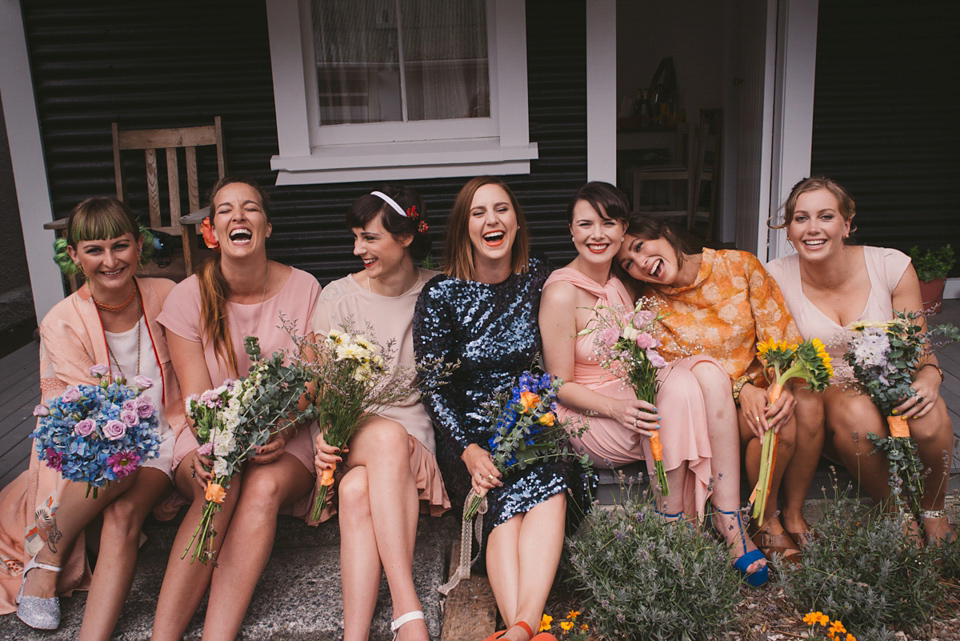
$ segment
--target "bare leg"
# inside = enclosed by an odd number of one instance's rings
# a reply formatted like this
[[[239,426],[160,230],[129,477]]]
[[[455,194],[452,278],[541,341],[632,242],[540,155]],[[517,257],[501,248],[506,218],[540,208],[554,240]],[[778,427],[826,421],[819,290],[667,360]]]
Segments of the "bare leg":
[[[557,569],[563,544],[566,503],[566,495],[560,493],[537,505],[525,514],[517,515],[494,529],[488,540],[486,557],[488,574],[500,611],[507,625],[511,626],[519,621],[525,621],[536,631]],[[500,638],[515,641],[527,641],[526,631],[515,627]]]
[[[356,483],[347,490],[356,493],[349,499],[341,494],[341,526],[353,525],[353,512],[344,520],[344,509],[357,511],[361,532],[367,527],[364,522],[369,514],[376,549],[362,548],[369,540],[341,540],[342,570],[345,578],[350,566],[364,556],[378,557],[375,586],[379,585],[379,564],[384,569],[392,597],[394,619],[422,607],[416,593],[412,575],[413,557],[419,511],[419,501],[415,478],[410,468],[412,442],[406,430],[396,422],[378,417],[368,421],[350,442],[349,462],[351,469],[363,468],[366,484]],[[428,640],[426,625],[422,620],[413,620],[402,626],[399,632],[400,638]],[[344,588],[345,639],[354,638],[353,634],[347,637],[347,625],[348,597],[346,584]],[[363,577],[372,570],[373,561],[363,561],[360,572]],[[369,628],[372,608],[360,629]],[[374,604],[376,599],[376,586],[371,595]]]
[[[711,462],[714,484],[712,501],[715,506],[724,511],[738,511],[741,505],[740,488],[740,456],[736,406],[733,400],[729,376],[713,362],[702,361],[691,369],[698,382],[704,399],[712,457]],[[736,525],[736,517],[714,514],[715,527],[724,538],[734,559],[757,548],[752,541]],[[767,563],[763,560],[758,560],[749,566],[748,572],[757,572]]]
[[[803,506],[818,465],[823,446],[825,432],[824,423],[824,411],[822,395],[811,390],[795,389],[795,396],[798,404],[795,413],[797,424],[796,448],[793,458],[784,470],[783,485],[784,506],[782,516],[785,529],[802,536],[808,534],[809,528],[803,516]]]
[[[350,468],[340,481],[337,490],[341,500],[338,515],[341,531],[350,535],[342,536],[340,553],[344,616],[344,641],[363,640],[368,638],[371,621],[375,610],[382,570],[370,507],[367,467]]]
[[[870,455],[874,448],[866,436],[871,432],[882,438],[890,435],[887,426],[873,402],[866,396],[839,386],[831,386],[823,393],[827,427],[841,462],[873,500],[879,502],[887,499],[889,494],[887,457],[878,454]]]
[[[193,500],[174,540],[159,596],[152,635],[154,641],[177,641],[182,637],[193,615],[196,611],[210,583],[214,565],[212,561],[191,563],[192,549],[185,558],[181,558],[201,520],[204,503],[204,494],[197,480],[191,477],[191,463],[194,458],[194,452],[186,456],[175,472],[175,482],[180,493]],[[218,555],[243,485],[243,472],[234,477],[227,488],[226,498],[214,518],[214,528],[217,534],[214,540],[214,553]]]
[[[256,585],[269,559],[275,536],[277,515],[281,506],[293,502],[308,493],[314,485],[314,476],[293,454],[285,453],[277,461],[263,465],[251,464],[246,468],[244,481],[233,518],[225,535],[210,586],[209,604],[206,612],[203,639],[220,639],[232,641],[236,638]]]
[[[954,442],[953,427],[945,403],[941,397],[936,402],[932,410],[925,416],[919,419],[910,421],[911,433],[916,442],[919,456],[925,471],[929,471],[924,482],[924,494],[921,499],[921,507],[925,510],[943,510]],[[940,518],[929,516],[923,519],[924,533],[928,542],[948,539],[955,535],[946,517]]]
[[[100,552],[89,591],[81,629],[78,638],[82,641],[99,639],[106,640],[111,637],[134,578],[142,524],[153,508],[171,490],[171,483],[166,473],[154,468],[143,468],[139,472],[133,486],[108,505],[103,513],[103,525],[100,540]]]
[[[60,496],[60,501],[45,544],[36,557],[39,562],[57,567],[61,567],[73,548],[75,541],[83,529],[90,523],[114,500],[133,486],[141,471],[137,471],[124,479],[99,489],[95,500],[91,491],[88,496],[88,487],[86,483],[78,482],[68,482]],[[48,598],[56,596],[58,573],[38,568],[30,571],[24,581],[24,595]]]

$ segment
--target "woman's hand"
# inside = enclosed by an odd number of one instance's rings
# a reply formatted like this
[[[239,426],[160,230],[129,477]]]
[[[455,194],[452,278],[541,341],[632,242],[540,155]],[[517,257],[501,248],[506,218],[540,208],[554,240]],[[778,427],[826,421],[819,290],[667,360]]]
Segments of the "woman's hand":
[[[495,467],[491,453],[476,444],[469,444],[460,457],[465,464],[470,475],[471,482],[474,492],[480,494],[496,487],[502,487],[503,483],[500,479],[503,474]]]
[[[796,400],[790,388],[784,387],[779,399],[774,404],[769,404],[768,391],[748,383],[742,387],[739,399],[741,408],[748,426],[758,438],[762,438],[763,434],[770,429],[777,431],[793,414],[796,407]]]
[[[315,466],[318,476],[322,474],[324,470],[334,470],[338,464],[342,462],[342,458],[339,455],[341,452],[339,448],[326,443],[322,432],[316,437],[315,444],[316,453],[314,461]]]
[[[258,447],[256,455],[252,457],[251,461],[256,464],[267,464],[278,460],[284,451],[286,442],[294,435],[296,427],[289,426],[276,432],[275,432],[265,444]]]
[[[653,432],[659,429],[659,423],[660,417],[656,406],[645,401],[637,400],[620,400],[611,398],[608,416],[614,419],[627,429],[646,437],[650,437]]]
[[[207,485],[213,481],[213,475],[211,471],[213,464],[213,460],[199,454],[198,450],[195,450],[195,454],[192,463],[192,470],[191,474],[196,480],[202,490],[205,490]]]
[[[910,386],[916,393],[909,397],[900,404],[894,408],[895,412],[907,419],[916,419],[921,418],[929,413],[940,396],[939,391],[941,380],[938,370],[932,367],[923,367],[915,372],[914,381]]]

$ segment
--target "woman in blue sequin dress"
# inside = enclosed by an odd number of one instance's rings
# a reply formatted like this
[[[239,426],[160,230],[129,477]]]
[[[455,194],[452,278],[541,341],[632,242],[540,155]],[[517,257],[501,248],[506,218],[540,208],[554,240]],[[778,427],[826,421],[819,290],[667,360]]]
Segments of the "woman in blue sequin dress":
[[[447,225],[444,274],[431,279],[419,296],[414,319],[414,345],[418,362],[436,358],[461,364],[449,380],[423,399],[436,431],[437,457],[453,505],[461,505],[470,489],[487,491],[488,511],[483,522],[487,573],[503,619],[509,627],[500,639],[527,641],[540,618],[555,575],[563,544],[568,481],[567,467],[561,463],[542,464],[502,478],[485,446],[492,432],[482,414],[481,404],[513,384],[518,375],[533,365],[541,348],[537,320],[541,288],[551,270],[544,260],[529,257],[529,238],[523,215],[510,189],[496,177],[477,177],[466,184],[457,197]],[[536,640],[555,638],[543,633]]]

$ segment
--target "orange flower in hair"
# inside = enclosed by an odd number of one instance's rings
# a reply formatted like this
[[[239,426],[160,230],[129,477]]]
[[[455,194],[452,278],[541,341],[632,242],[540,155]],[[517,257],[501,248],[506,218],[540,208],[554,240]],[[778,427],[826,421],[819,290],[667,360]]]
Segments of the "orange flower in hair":
[[[220,246],[208,216],[201,222],[201,232],[205,245],[210,249],[220,251]]]

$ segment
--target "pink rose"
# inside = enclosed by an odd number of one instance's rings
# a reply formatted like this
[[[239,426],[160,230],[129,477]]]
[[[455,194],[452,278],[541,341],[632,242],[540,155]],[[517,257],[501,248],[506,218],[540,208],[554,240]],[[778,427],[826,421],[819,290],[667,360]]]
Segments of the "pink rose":
[[[128,411],[137,412],[137,402],[133,399],[129,399],[124,401],[121,405],[122,411]]]
[[[152,400],[145,395],[141,395],[136,398],[137,413],[140,418],[148,418],[154,414],[154,406]]]
[[[80,421],[75,425],[74,430],[75,434],[82,437],[86,437],[93,433],[96,429],[96,424],[94,420],[89,418],[87,418]]]
[[[640,310],[635,313],[633,321],[634,327],[638,329],[642,328],[652,321],[654,317],[653,313],[647,310]]]
[[[109,368],[107,365],[99,364],[91,367],[89,371],[91,376],[101,377],[105,375],[109,372]]]
[[[33,415],[39,417],[44,417],[50,415],[49,407],[43,404],[39,404],[35,406],[33,411]]]
[[[212,453],[213,445],[211,442],[207,442],[198,448],[198,454],[202,456],[208,456]]]
[[[118,440],[124,437],[126,432],[126,427],[123,422],[115,419],[111,419],[103,426],[103,435],[109,440]]]
[[[617,341],[619,337],[619,332],[617,328],[613,327],[607,327],[600,332],[599,337],[602,342],[608,347],[612,347]]]
[[[131,427],[135,426],[139,424],[139,414],[135,411],[129,411],[125,410],[120,412],[120,419],[127,427]]]
[[[637,346],[643,349],[647,349],[655,347],[658,345],[658,341],[654,338],[647,332],[642,332],[636,337],[636,342]]]
[[[647,349],[646,353],[649,360],[654,367],[659,368],[665,367],[667,363],[659,353],[652,349]]]
[[[72,386],[68,387],[61,397],[64,402],[72,403],[78,401],[81,397],[81,393],[77,387]]]
[[[149,389],[153,384],[152,380],[148,377],[142,375],[138,375],[133,378],[133,385],[143,390]]]

